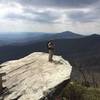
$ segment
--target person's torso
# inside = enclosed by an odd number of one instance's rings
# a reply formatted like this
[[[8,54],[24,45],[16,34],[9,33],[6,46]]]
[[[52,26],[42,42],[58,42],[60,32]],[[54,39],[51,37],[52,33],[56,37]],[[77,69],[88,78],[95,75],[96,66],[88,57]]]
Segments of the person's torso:
[[[48,43],[48,49],[50,50],[54,50],[54,44],[52,43]]]

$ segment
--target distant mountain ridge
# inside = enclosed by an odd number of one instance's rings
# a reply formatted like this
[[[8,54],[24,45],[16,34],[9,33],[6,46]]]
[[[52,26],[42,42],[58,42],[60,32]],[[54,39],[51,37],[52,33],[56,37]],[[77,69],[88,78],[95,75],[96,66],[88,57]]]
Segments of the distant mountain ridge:
[[[68,31],[64,31],[66,32],[56,33],[49,33],[35,32],[29,32],[15,33],[17,32],[13,33],[0,33],[0,41],[2,41],[2,43],[0,43],[0,45],[3,45],[3,43],[6,44],[13,44],[11,43],[16,44],[17,43],[18,44],[22,43],[35,42],[44,41],[48,40],[61,39],[67,39],[80,38],[84,36],[82,35],[81,35]]]
[[[85,36],[83,35],[81,35],[70,31],[66,31],[64,32],[57,33],[51,34],[45,34],[43,40],[49,40],[62,39],[68,39],[81,38]]]
[[[55,35],[56,39],[61,39],[61,38],[65,39],[69,39],[80,38],[84,37],[84,35],[79,35],[81,34],[74,33],[70,31],[63,31],[65,32],[58,33]]]
[[[56,47],[56,53],[62,55],[64,55],[62,56],[66,58],[69,57],[81,57],[81,58],[85,56],[86,57],[94,55],[99,55],[100,53],[100,35],[89,35],[91,36],[87,36],[82,38],[66,39],[56,39],[54,40]],[[11,44],[9,45],[2,45],[0,48],[0,62],[3,62],[9,60],[20,58],[26,56],[26,55],[36,51],[47,52],[47,46],[46,48],[47,42],[49,40],[42,40],[44,41],[39,41],[35,43],[33,42],[23,43],[25,44],[21,43],[18,45]]]

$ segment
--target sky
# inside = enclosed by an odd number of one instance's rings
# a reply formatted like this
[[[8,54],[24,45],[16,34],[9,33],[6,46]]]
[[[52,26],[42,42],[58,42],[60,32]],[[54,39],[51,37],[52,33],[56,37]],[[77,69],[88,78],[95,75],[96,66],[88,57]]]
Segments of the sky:
[[[70,31],[82,34],[85,34],[100,33],[100,0],[0,0],[0,32],[47,32],[52,33],[66,31]]]

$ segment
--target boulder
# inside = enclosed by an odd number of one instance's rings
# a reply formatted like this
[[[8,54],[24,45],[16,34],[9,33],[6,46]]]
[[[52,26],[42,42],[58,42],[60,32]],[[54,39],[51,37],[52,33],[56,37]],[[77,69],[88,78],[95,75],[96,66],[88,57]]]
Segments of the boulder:
[[[60,84],[66,80],[70,79],[71,72],[72,70],[72,66],[68,63],[69,62],[65,60],[60,56],[58,56],[54,55],[53,60],[53,62],[48,62],[48,53],[39,52],[35,52],[23,58],[16,60],[6,62],[0,65],[3,68],[0,68],[0,72],[5,72],[6,74],[3,78],[7,80],[3,83],[4,88],[5,87],[6,87],[9,93],[7,93],[9,94],[4,96],[4,100],[38,100],[44,96],[45,91],[50,91],[48,90],[52,89]]]

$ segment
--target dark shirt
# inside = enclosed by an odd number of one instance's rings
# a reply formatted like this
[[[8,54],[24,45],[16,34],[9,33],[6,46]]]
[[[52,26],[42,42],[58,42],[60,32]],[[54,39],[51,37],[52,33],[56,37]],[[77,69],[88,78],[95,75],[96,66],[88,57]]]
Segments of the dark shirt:
[[[48,42],[48,49],[50,50],[54,50],[54,44],[52,42]]]

